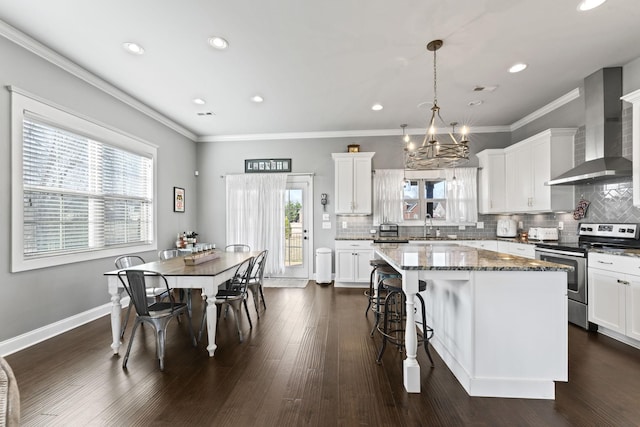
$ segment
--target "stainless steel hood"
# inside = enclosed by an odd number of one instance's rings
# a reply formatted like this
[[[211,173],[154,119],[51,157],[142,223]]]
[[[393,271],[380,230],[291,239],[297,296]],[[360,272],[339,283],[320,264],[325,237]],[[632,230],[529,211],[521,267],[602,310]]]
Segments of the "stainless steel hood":
[[[622,94],[622,67],[617,67],[602,69],[585,78],[584,84],[585,106],[585,162],[553,179],[545,184],[550,185],[571,185],[589,183],[616,177],[631,176],[632,172],[632,162],[622,156],[622,102],[620,98]]]

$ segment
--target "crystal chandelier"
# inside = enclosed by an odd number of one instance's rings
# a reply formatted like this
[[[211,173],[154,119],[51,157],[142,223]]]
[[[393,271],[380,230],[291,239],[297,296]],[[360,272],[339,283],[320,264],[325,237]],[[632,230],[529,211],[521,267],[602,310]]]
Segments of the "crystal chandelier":
[[[427,50],[432,51],[434,56],[433,63],[433,74],[434,98],[431,117],[428,128],[421,146],[415,148],[408,138],[403,127],[403,139],[405,143],[405,168],[414,170],[443,168],[460,166],[469,160],[469,152],[467,132],[467,128],[462,126],[459,138],[455,133],[457,122],[450,122],[451,130],[448,134],[450,139],[438,140],[436,136],[436,117],[442,124],[446,125],[440,114],[440,108],[437,102],[437,82],[436,51],[443,46],[443,40],[433,40],[427,44]]]

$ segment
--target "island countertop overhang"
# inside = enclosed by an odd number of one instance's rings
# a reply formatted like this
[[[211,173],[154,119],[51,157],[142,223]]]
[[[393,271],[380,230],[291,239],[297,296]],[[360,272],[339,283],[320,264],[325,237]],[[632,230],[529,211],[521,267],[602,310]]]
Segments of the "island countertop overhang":
[[[572,271],[571,267],[564,265],[497,252],[450,243],[421,243],[419,244],[374,244],[374,249],[402,270],[429,270],[452,271]]]

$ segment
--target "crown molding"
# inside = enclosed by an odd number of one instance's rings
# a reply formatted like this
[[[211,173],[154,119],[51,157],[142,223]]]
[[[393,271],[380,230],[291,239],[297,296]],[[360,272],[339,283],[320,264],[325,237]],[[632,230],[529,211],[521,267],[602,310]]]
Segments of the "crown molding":
[[[621,97],[621,99],[627,102],[634,104],[640,103],[640,90],[635,90],[637,91],[632,92]]]
[[[0,21],[0,35],[12,42],[35,54],[80,79],[146,115],[167,127],[196,142],[197,137],[194,133],[139,101],[133,97],[90,72],[39,42],[12,26],[1,20]]]
[[[217,142],[250,141],[282,140],[303,139],[318,139],[341,138],[349,138],[370,137],[385,136],[402,137],[402,130],[395,129],[367,130],[339,131],[309,132],[273,133],[255,134],[222,135],[212,136],[204,136],[197,138],[197,142]],[[489,126],[485,127],[469,128],[470,133],[487,133],[510,132],[509,126]],[[425,129],[420,128],[406,129],[406,133],[410,135],[424,135]],[[446,134],[446,129],[441,131]]]
[[[580,89],[576,88],[539,109],[519,120],[513,123],[510,127],[510,131],[514,131],[553,111],[570,102],[580,97]]]

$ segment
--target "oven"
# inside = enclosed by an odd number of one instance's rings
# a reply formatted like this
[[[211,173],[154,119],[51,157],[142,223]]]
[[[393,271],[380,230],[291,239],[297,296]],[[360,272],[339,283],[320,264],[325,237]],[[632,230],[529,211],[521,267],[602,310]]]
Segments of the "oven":
[[[587,254],[586,250],[572,250],[568,248],[552,248],[545,245],[536,245],[535,254],[536,259],[569,266],[574,269],[567,272],[568,321],[586,329],[594,329],[588,323],[587,300]]]

